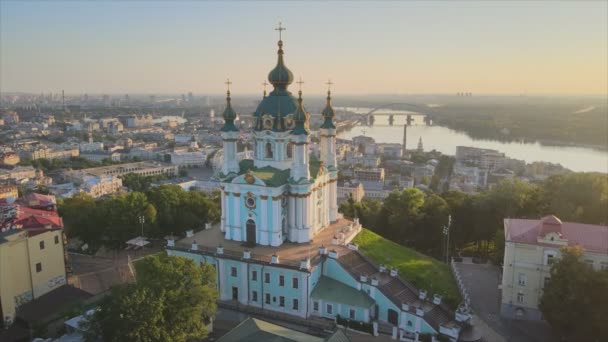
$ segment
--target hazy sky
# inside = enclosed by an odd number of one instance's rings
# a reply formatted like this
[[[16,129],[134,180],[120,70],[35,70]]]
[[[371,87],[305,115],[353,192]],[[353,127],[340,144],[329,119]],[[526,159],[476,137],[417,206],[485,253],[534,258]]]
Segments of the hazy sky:
[[[300,2],[296,3],[262,2],[186,2],[138,1],[125,3],[72,1],[16,2],[0,0],[0,91],[57,92],[64,88],[67,93],[222,93],[226,76],[233,81],[233,91],[250,94],[261,92],[261,84],[276,61],[277,21],[282,20],[287,28],[284,34],[286,65],[305,81],[304,92],[321,94],[328,76],[334,81],[336,93],[454,93],[460,91],[480,93],[606,94],[608,86],[608,6],[606,1],[578,2],[438,2]]]

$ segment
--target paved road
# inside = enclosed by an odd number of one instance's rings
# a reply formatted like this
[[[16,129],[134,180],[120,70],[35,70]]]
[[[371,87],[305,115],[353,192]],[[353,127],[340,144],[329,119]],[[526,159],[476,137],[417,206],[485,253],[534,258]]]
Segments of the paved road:
[[[475,264],[466,262],[456,264],[460,271],[463,282],[469,293],[472,307],[478,317],[485,322],[487,326],[503,337],[506,341],[529,342],[546,342],[555,341],[555,337],[551,335],[550,329],[545,322],[531,322],[505,319],[500,316],[500,306],[501,294],[499,288],[501,270],[496,266],[489,264]]]

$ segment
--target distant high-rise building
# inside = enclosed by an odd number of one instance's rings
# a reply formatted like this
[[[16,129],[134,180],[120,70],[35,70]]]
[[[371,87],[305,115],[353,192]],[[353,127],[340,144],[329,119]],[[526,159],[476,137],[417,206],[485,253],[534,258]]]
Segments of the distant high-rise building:
[[[422,139],[420,136],[419,139],[417,149],[418,152],[423,152],[423,144]]]
[[[402,149],[404,154],[405,154],[406,148],[407,129],[407,124],[405,124],[403,128],[403,144]]]
[[[182,103],[185,103],[186,101],[186,97],[184,93],[183,95],[182,93],[181,98]]]
[[[150,102],[154,104],[156,102],[156,98],[155,95],[150,95]]]
[[[102,101],[105,107],[106,106],[110,106],[110,96],[106,94],[105,93],[102,97]]]
[[[130,98],[128,94],[125,94],[125,99],[124,97],[125,103],[126,104],[128,105],[130,102]]]
[[[194,103],[194,97],[192,92],[189,92],[188,95],[188,102],[192,103],[193,101]]]
[[[207,107],[209,107],[211,104],[210,97],[208,96],[206,96],[206,102],[205,102]]]

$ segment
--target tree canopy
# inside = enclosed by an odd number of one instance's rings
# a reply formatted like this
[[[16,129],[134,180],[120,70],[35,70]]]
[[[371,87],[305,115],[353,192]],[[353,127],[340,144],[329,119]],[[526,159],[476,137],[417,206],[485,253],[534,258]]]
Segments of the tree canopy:
[[[544,317],[557,332],[568,341],[608,341],[608,310],[608,295],[606,291],[608,287],[608,270],[597,271],[581,260],[583,253],[579,247],[564,247],[560,260],[554,263],[551,268],[551,277],[548,284],[544,288],[539,307]]]
[[[203,339],[207,334],[205,324],[215,312],[218,295],[215,283],[215,269],[207,264],[196,265],[192,259],[162,255],[145,258],[136,265],[137,283],[123,285],[113,288],[110,295],[103,299],[98,309],[87,323],[87,340],[94,341],[99,337],[108,342],[119,341],[172,341],[177,342]]]
[[[201,192],[193,191],[184,191],[181,187],[173,185],[163,185],[144,192],[134,192],[118,194],[108,198],[94,199],[88,194],[80,193],[71,198],[64,200],[59,206],[59,211],[63,218],[66,228],[66,232],[69,237],[77,237],[94,248],[102,245],[112,248],[119,248],[123,246],[124,242],[136,236],[141,235],[141,224],[140,217],[144,216],[143,235],[149,237],[161,237],[172,233],[179,234],[190,229],[202,229],[206,223],[218,223],[220,217],[219,196],[215,195],[207,195]]]
[[[349,200],[340,204],[340,212],[347,217],[358,217],[364,226],[396,242],[416,248],[420,251],[439,258],[444,256],[441,244],[443,227],[447,224],[448,215],[451,215],[450,239],[450,249],[474,249],[475,253],[494,257],[496,261],[502,260],[504,240],[501,236],[504,218],[523,218],[536,219],[549,214],[557,215],[562,220],[593,224],[606,224],[608,220],[608,178],[604,175],[596,173],[573,173],[550,177],[539,184],[529,184],[517,179],[505,180],[488,190],[477,194],[468,194],[460,192],[450,191],[438,195],[431,193],[426,194],[416,189],[408,189],[393,192],[382,202],[366,199],[358,203]]]

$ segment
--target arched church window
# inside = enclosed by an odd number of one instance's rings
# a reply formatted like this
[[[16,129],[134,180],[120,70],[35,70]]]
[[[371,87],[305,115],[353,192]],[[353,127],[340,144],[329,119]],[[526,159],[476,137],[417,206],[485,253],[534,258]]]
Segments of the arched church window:
[[[286,154],[287,152],[287,158],[291,159],[292,157],[293,159],[293,142],[290,141],[287,145],[287,149]]]
[[[272,144],[269,142],[267,142],[265,146],[265,158],[270,159],[274,158],[273,157],[273,151]]]

